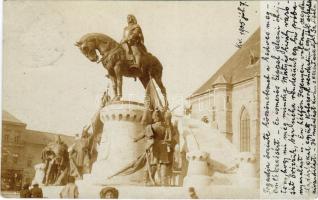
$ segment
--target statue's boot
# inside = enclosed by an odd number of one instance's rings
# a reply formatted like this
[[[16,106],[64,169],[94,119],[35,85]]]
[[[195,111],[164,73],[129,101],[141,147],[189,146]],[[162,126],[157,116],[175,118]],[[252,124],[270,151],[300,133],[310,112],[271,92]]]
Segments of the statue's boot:
[[[140,70],[141,74],[143,73],[142,64],[141,66],[140,56],[138,55],[139,56],[135,56],[135,62],[137,62],[129,67],[132,68],[136,68],[136,69]]]
[[[141,65],[135,64],[134,64],[130,65],[131,70],[132,69],[139,70],[142,72],[142,70],[140,66]]]

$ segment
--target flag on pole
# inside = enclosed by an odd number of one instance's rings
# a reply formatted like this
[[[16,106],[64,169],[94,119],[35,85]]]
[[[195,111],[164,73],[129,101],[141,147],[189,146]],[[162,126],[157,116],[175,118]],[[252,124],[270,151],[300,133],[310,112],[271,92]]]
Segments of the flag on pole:
[[[116,173],[111,176],[108,177],[108,179],[112,178],[116,176],[120,175],[124,176],[132,174],[136,172],[144,167],[146,163],[146,152],[141,155],[134,161],[129,164],[121,169]]]
[[[150,124],[152,120],[152,115],[153,111],[157,108],[161,110],[163,109],[163,106],[159,96],[152,78],[151,78],[146,88],[144,102],[145,108],[142,119],[142,123],[146,125],[146,124]]]

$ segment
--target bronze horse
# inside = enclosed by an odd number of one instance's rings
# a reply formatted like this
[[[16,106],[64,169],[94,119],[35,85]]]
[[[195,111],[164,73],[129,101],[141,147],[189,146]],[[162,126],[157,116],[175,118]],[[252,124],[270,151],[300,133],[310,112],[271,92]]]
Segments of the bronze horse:
[[[166,90],[161,80],[162,76],[162,71],[163,67],[159,60],[154,56],[149,53],[147,53],[141,57],[141,69],[137,68],[129,67],[133,64],[126,52],[123,46],[108,36],[100,33],[90,33],[85,35],[75,44],[88,59],[92,62],[102,62],[103,66],[108,72],[109,77],[112,83],[113,90],[115,95],[114,99],[119,101],[122,96],[122,82],[123,76],[130,77],[139,78],[145,89],[151,77],[153,78],[159,87],[165,99],[165,103],[167,103],[166,94]],[[97,55],[96,50],[98,51],[101,56],[101,58]]]

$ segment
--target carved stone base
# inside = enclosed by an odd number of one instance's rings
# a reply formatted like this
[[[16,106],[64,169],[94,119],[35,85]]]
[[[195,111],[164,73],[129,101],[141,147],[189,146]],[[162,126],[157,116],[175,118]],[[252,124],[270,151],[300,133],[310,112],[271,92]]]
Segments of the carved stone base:
[[[235,184],[247,186],[253,188],[258,188],[259,186],[259,178],[257,174],[255,161],[256,161],[255,155],[249,152],[245,152],[240,154],[240,158],[239,167],[237,173],[235,177]]]
[[[131,186],[115,186],[119,193],[119,199],[188,199],[190,198],[188,190],[188,187],[153,187]],[[259,199],[259,191],[252,189],[248,187],[240,186],[222,186],[214,185],[210,187],[201,187],[195,188],[197,194],[200,199]],[[103,186],[92,185],[90,184],[80,183],[82,184],[77,184],[79,191],[79,199],[100,199],[99,193]],[[59,194],[63,187],[64,186],[49,186],[45,187],[42,187],[44,198],[57,199],[59,198]],[[1,195],[5,196],[3,191]]]
[[[208,155],[206,152],[196,151],[191,152],[187,153],[187,159],[189,162],[188,170],[187,175],[184,180],[184,186],[189,187],[194,186],[192,187],[203,186],[207,186],[211,183],[212,179],[211,178],[208,174],[209,170],[207,161]]]
[[[203,187],[208,186],[210,185],[212,180],[210,176],[204,175],[194,175],[190,176],[186,176],[184,179],[184,187]]]
[[[131,175],[125,176],[119,176],[109,179],[107,178],[122,169],[135,160],[138,156],[142,154],[144,150],[144,144],[142,140],[137,143],[134,143],[134,139],[143,132],[144,127],[142,126],[141,121],[144,108],[143,104],[127,101],[118,101],[109,104],[101,110],[100,117],[104,124],[104,127],[100,144],[98,150],[98,155],[97,160],[93,165],[91,174],[84,177],[84,181],[88,181],[94,184],[102,185],[109,184],[117,184],[134,185],[143,184],[144,171],[142,170]]]

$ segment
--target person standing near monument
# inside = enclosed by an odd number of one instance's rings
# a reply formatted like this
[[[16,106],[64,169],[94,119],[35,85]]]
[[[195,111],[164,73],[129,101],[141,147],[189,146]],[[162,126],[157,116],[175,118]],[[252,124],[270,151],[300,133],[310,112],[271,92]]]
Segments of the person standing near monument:
[[[189,195],[191,199],[199,199],[197,195],[194,187],[190,187],[188,191],[189,191]]]
[[[100,192],[100,198],[103,199],[118,199],[119,195],[119,193],[117,189],[113,187],[107,187],[103,188]]]
[[[131,14],[127,16],[128,27],[127,25],[124,29],[123,38],[120,43],[124,45],[123,46],[128,54],[132,54],[133,56],[134,64],[132,67],[140,68],[138,69],[142,70],[141,61],[141,56],[147,53],[147,50],[144,44],[144,39],[142,31],[140,27],[137,22],[137,20],[135,16]]]
[[[29,189],[30,185],[31,184],[27,183],[23,185],[23,188],[20,192],[20,198],[31,198],[31,193]]]
[[[33,186],[34,187],[30,190],[31,194],[31,198],[43,198],[43,193],[41,188],[40,188],[38,183],[34,183]]]
[[[77,185],[75,183],[75,178],[73,176],[69,176],[68,179],[68,181],[67,185],[64,186],[60,193],[59,192],[60,198],[62,198],[73,199],[78,198],[79,194]]]

